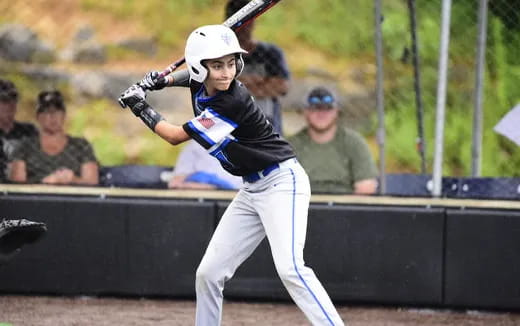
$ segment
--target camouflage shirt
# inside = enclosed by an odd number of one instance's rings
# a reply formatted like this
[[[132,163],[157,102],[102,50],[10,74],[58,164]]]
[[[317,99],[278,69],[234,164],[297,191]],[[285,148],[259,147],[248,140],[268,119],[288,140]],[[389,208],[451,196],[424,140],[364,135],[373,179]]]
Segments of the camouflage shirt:
[[[25,138],[37,136],[38,132],[35,126],[31,123],[15,122],[13,128],[7,133],[0,129],[0,183],[7,182],[7,163],[10,159],[14,151],[19,145],[21,141]]]
[[[41,150],[39,137],[34,137],[23,140],[21,146],[17,147],[12,157],[12,160],[22,160],[26,162],[27,183],[41,183],[42,179],[60,168],[67,168],[72,170],[76,176],[81,176],[81,167],[84,163],[93,162],[97,162],[93,149],[89,142],[83,138],[68,136],[68,141],[62,152],[54,155],[49,155]]]
[[[308,174],[310,179],[311,187],[313,193],[353,193],[355,182],[366,179],[377,178],[377,169],[366,142],[358,133],[352,130],[339,127],[334,139],[327,143],[321,144],[316,143],[311,140],[307,128],[304,129],[288,139],[295,149],[298,159]]]

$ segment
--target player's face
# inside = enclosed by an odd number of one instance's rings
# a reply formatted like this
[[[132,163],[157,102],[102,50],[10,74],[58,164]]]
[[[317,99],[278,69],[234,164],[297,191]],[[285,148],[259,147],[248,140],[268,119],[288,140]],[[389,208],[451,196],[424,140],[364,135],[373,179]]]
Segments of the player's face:
[[[339,109],[336,107],[328,105],[321,104],[319,105],[312,106],[304,110],[304,115],[310,128],[314,130],[319,132],[323,132],[329,130],[335,126],[339,115]]]
[[[60,133],[64,131],[65,116],[65,112],[62,110],[54,108],[49,108],[44,111],[37,114],[37,120],[42,130],[42,131],[53,134]]]
[[[224,91],[228,89],[236,74],[236,62],[234,53],[220,58],[207,60],[205,62],[207,68],[209,72],[204,84],[209,95],[215,95],[217,91]]]

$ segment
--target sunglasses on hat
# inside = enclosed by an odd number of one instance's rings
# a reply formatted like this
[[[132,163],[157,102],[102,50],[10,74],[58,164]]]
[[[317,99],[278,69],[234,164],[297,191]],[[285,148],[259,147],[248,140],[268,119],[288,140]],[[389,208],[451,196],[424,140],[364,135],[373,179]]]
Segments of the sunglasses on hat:
[[[312,105],[318,105],[322,104],[331,105],[334,103],[334,99],[333,97],[329,95],[324,95],[326,96],[313,96],[309,97],[308,102]]]
[[[324,95],[326,96],[312,96],[308,98],[309,108],[309,109],[314,110],[332,110],[334,107],[333,103],[334,104],[335,102],[333,97],[329,95]]]

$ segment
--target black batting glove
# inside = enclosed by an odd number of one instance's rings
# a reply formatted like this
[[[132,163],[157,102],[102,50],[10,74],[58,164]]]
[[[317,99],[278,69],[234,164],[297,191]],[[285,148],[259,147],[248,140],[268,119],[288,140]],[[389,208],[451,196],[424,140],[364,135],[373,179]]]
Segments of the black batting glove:
[[[168,81],[166,77],[162,76],[160,76],[160,73],[156,71],[152,71],[148,73],[144,76],[144,78],[140,81],[139,85],[145,89],[150,90],[158,90],[162,89],[167,86],[168,86]]]
[[[129,107],[134,114],[139,117],[141,112],[143,109],[142,101],[143,103],[146,97],[146,93],[139,85],[135,84],[126,90],[118,99],[119,104],[124,108]]]

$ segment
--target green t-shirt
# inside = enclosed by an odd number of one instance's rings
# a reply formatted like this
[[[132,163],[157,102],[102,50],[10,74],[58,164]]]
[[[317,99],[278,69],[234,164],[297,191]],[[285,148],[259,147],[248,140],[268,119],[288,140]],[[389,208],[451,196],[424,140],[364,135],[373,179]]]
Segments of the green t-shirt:
[[[311,186],[313,193],[353,193],[355,182],[366,179],[377,178],[377,169],[366,142],[361,135],[352,130],[339,127],[334,139],[328,143],[320,144],[314,142],[310,139],[307,128],[304,129],[288,139],[288,140],[294,148],[299,161],[309,175]]]
[[[27,183],[41,183],[42,179],[60,168],[67,168],[72,170],[76,176],[81,176],[81,167],[84,163],[93,162],[97,162],[94,152],[92,147],[86,139],[82,138],[68,136],[68,141],[63,151],[55,155],[49,155],[41,150],[39,136],[24,139],[14,152],[12,156],[12,160],[25,160],[27,176]]]

